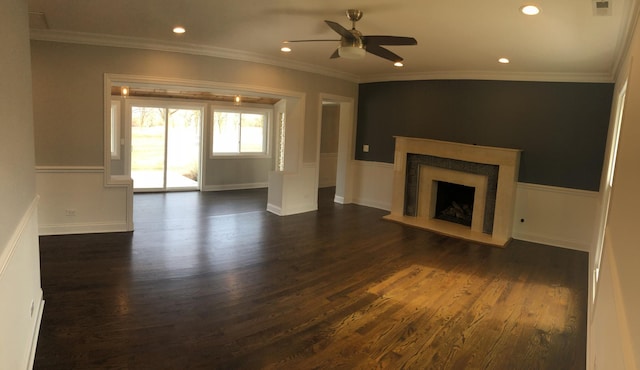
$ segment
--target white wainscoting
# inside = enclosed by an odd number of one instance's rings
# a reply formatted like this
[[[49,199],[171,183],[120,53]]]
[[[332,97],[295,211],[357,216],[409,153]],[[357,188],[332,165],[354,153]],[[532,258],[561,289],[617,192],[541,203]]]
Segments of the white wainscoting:
[[[338,153],[320,153],[319,166],[319,186],[320,188],[336,186]]]
[[[598,210],[598,193],[596,192],[547,186],[524,183],[517,183],[512,238],[555,246],[586,251],[590,251],[595,239],[595,223]],[[391,210],[393,171],[393,164],[364,161],[352,161],[352,167],[354,178],[354,203],[386,210]],[[524,218],[524,222],[519,221]]]
[[[284,216],[313,211],[317,209],[317,185],[315,178],[317,169],[314,163],[304,163],[296,173],[292,172],[272,171],[269,175],[269,189],[267,210],[277,215]]]
[[[36,172],[36,179],[37,191],[40,196],[39,215],[39,229],[40,235],[50,235],[84,233],[116,232],[133,230],[132,213],[132,185],[129,180],[109,183],[104,179],[104,169],[100,167],[37,167]]]
[[[353,188],[353,202],[357,204],[390,211],[392,203],[394,168],[394,164],[366,161],[352,161]]]
[[[2,300],[0,304],[0,334],[0,369],[28,369],[32,368],[44,305],[43,296],[40,281],[40,269],[37,210],[38,206],[38,198],[36,197],[16,228],[7,245],[2,247],[0,257],[0,296]]]
[[[596,235],[595,231],[599,200],[596,192],[523,183],[518,183],[516,193],[516,202],[514,215],[513,238],[518,239],[589,252],[594,242]]]
[[[601,365],[606,363],[606,369],[636,369],[634,357],[633,345],[629,328],[628,316],[636,313],[627,309],[631,306],[626,304],[623,298],[616,258],[608,229],[605,238],[598,285],[596,291],[596,297],[592,305],[588,333],[588,369],[605,368]]]

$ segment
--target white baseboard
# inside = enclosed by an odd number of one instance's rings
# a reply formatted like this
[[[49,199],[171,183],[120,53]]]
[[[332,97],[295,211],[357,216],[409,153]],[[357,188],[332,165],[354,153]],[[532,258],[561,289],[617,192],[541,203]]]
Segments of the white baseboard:
[[[575,250],[589,252],[590,246],[584,243],[583,241],[549,237],[541,234],[517,232],[514,232],[512,237],[515,239],[530,242],[552,246]]]
[[[49,235],[83,234],[96,233],[125,232],[130,231],[128,223],[77,223],[75,224],[43,224],[39,225],[39,234],[44,236]]]
[[[390,202],[386,202],[374,199],[370,199],[358,197],[356,197],[358,196],[354,197],[354,203],[360,205],[379,209],[387,211],[391,211],[391,204]]]
[[[341,196],[335,195],[334,198],[334,202],[340,204],[345,204],[345,200],[343,196]]]
[[[281,208],[270,203],[268,203],[267,206],[267,211],[268,211],[279,216],[282,216],[282,210]]]
[[[38,311],[36,314],[36,322],[34,326],[31,344],[31,349],[29,355],[29,369],[32,369],[34,364],[37,346],[41,325],[44,309],[45,302],[43,299],[40,299],[38,307]],[[42,298],[42,293],[40,297]]]
[[[235,184],[215,185],[211,185],[203,186],[202,191],[217,191],[238,190],[254,189],[263,188],[267,188],[269,183],[246,183],[244,184]]]

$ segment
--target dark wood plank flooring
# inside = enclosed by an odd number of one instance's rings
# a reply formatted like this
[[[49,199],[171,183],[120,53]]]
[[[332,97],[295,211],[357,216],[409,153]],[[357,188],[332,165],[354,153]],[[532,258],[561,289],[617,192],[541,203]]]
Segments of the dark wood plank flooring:
[[[332,188],[322,189],[319,211],[284,217],[266,213],[266,189],[208,193],[138,194],[134,199],[136,232],[41,237],[42,285],[46,302],[35,362],[35,369],[323,369],[585,369],[588,259],[586,253],[517,241],[502,249],[457,240],[382,220],[386,212],[362,206],[333,204]]]

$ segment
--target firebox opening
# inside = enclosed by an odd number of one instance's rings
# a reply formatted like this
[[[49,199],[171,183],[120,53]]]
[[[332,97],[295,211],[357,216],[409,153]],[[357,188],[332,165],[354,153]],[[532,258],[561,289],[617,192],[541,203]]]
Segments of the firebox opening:
[[[471,226],[475,191],[475,187],[471,187],[442,181],[436,181],[437,190],[436,195],[435,213],[434,216],[435,218],[468,226]]]

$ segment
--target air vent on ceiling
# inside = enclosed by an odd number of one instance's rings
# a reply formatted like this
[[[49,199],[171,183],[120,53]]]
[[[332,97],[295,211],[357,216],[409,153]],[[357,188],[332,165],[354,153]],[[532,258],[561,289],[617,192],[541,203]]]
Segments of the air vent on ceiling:
[[[592,0],[593,15],[598,16],[609,16],[612,14],[611,9],[611,0]]]
[[[41,12],[31,12],[30,10],[29,15],[29,27],[32,29],[49,29],[49,27],[45,14]]]

